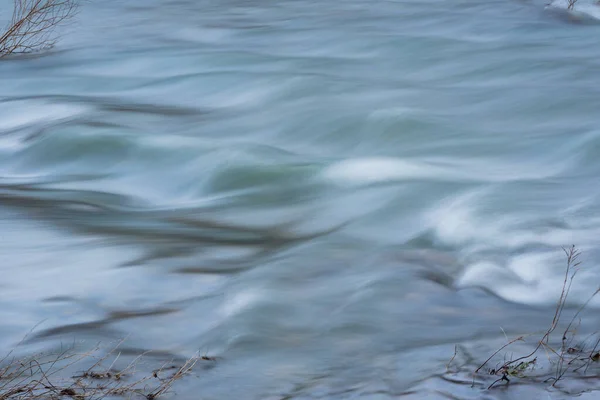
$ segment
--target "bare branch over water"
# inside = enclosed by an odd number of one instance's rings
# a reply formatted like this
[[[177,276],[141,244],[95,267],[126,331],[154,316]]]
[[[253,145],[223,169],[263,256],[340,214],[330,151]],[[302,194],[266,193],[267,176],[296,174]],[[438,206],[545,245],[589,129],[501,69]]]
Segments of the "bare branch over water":
[[[14,8],[11,20],[5,30],[0,36],[0,57],[17,53],[25,53],[39,51],[52,47],[56,41],[55,31],[58,26],[73,17],[77,9],[77,4],[75,0],[14,0]]]

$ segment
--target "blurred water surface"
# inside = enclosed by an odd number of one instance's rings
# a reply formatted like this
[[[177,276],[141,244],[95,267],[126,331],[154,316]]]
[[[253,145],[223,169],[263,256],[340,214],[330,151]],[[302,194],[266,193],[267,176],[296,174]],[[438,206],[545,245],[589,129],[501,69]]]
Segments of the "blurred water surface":
[[[561,246],[578,244],[585,263],[569,296],[573,307],[583,303],[600,282],[598,239],[600,232],[600,29],[592,11],[575,17],[542,1],[499,0],[337,1],[195,0],[129,1],[86,1],[54,50],[42,55],[5,58],[0,63],[0,349],[9,349],[42,320],[26,350],[50,348],[62,341],[108,342],[127,336],[132,352],[152,349],[183,357],[198,351],[223,357],[215,368],[201,372],[178,390],[177,398],[225,399],[356,398],[386,399],[417,392],[415,399],[452,393],[477,398],[470,388],[448,386],[437,381],[456,344],[545,328],[562,285],[564,262]],[[10,14],[11,2],[2,0],[1,19]]]

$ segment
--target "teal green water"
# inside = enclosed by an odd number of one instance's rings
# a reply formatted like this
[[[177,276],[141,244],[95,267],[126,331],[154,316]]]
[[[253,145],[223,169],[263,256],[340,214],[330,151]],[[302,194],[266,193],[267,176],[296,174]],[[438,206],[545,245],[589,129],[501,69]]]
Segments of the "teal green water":
[[[565,267],[561,246],[578,245],[584,264],[570,292],[570,306],[581,305],[600,284],[598,239],[600,232],[600,30],[598,7],[580,0],[577,13],[567,13],[560,2],[548,6],[542,1],[304,1],[122,1],[86,1],[54,50],[41,55],[4,58],[0,63],[0,348],[9,349],[42,320],[24,351],[50,348],[60,341],[108,342],[127,336],[131,350],[156,349],[178,357],[206,351],[224,358],[218,365],[184,384],[176,398],[226,399],[397,398],[416,391],[416,398],[444,398],[442,392],[477,399],[480,393],[440,378],[456,343],[468,344],[545,328],[560,290]],[[4,0],[1,15],[11,6]]]

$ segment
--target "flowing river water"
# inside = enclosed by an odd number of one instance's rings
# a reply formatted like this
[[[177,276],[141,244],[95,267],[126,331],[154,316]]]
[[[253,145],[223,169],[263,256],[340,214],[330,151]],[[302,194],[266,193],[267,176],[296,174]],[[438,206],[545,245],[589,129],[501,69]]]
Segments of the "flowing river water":
[[[551,320],[566,270],[561,246],[578,245],[583,263],[570,292],[567,309],[578,308],[600,284],[600,29],[595,6],[580,1],[581,13],[566,13],[564,5],[535,0],[274,1],[264,0],[85,1],[53,50],[42,54],[0,59],[0,349],[9,351],[35,326],[23,348],[24,353],[50,349],[62,342],[107,343],[127,337],[124,347],[133,353],[154,350],[164,357],[187,357],[197,352],[221,357],[213,368],[202,370],[179,386],[174,398],[196,399],[515,398],[560,398],[565,393],[538,385],[482,392],[444,374],[456,343],[485,356],[507,337],[543,330]],[[592,300],[582,326],[593,333],[600,301]],[[11,1],[4,0],[0,12],[2,23],[11,14]]]

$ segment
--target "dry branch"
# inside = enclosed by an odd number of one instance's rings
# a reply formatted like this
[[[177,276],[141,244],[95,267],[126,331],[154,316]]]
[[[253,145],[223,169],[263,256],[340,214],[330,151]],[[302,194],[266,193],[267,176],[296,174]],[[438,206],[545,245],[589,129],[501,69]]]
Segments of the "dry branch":
[[[76,0],[14,0],[14,7],[12,17],[4,32],[0,36],[0,57],[17,53],[25,53],[39,51],[52,47],[56,41],[55,31],[58,26],[73,17],[77,9]]]
[[[568,0],[568,4],[567,9],[569,10],[573,10],[575,5],[577,1],[578,0]]]
[[[137,364],[145,353],[136,357],[123,369],[116,369],[115,364],[120,355],[117,348],[124,342],[120,341],[113,349],[100,356],[101,349],[97,347],[83,354],[77,354],[72,347],[54,354],[38,354],[22,359],[3,359],[4,365],[0,365],[0,400],[37,400],[67,398],[78,400],[99,400],[109,397],[121,397],[130,398],[134,396],[154,400],[169,391],[174,383],[188,374],[201,358],[197,355],[180,364],[169,363],[169,367],[164,364],[157,370],[146,373],[136,371]],[[87,364],[92,362],[91,366],[75,376],[71,376],[70,370],[80,364]],[[176,370],[172,375],[163,376],[162,372],[168,369]]]
[[[551,323],[532,351],[524,355],[504,361],[501,366],[489,371],[491,375],[502,376],[489,385],[488,389],[503,381],[510,383],[509,377],[526,377],[527,370],[532,369],[536,364],[538,350],[544,348],[549,354],[549,361],[555,366],[554,374],[546,380],[552,381],[554,386],[562,379],[568,371],[577,371],[582,368],[587,368],[591,362],[600,360],[600,352],[596,351],[600,343],[600,337],[587,357],[583,355],[584,348],[573,344],[578,330],[573,328],[581,314],[596,295],[600,294],[600,289],[596,290],[589,298],[575,313],[562,333],[559,350],[551,347],[550,338],[559,325],[569,295],[573,280],[578,271],[580,254],[574,245],[569,248],[563,249],[567,259],[567,264],[561,292]],[[517,341],[523,340],[522,336],[507,343],[494,352],[474,371],[474,375],[478,373],[500,352]],[[586,339],[580,346],[585,346]]]

